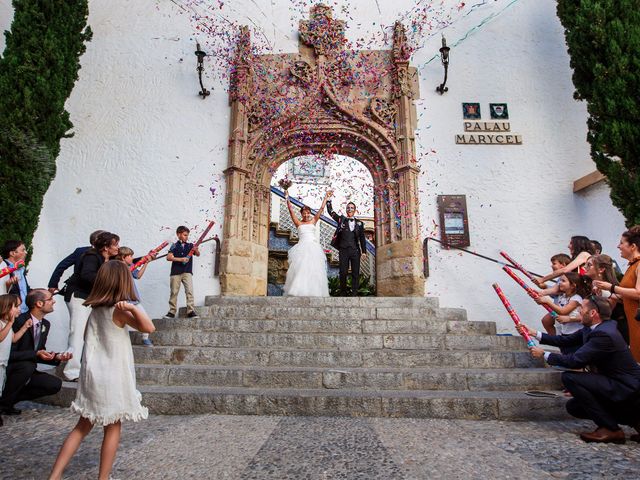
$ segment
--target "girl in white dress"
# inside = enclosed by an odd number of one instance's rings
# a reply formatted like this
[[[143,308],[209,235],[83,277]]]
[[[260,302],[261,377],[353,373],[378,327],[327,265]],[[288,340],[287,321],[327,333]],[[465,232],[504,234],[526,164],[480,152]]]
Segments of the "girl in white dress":
[[[72,411],[80,414],[80,419],[63,444],[51,472],[50,479],[60,479],[64,470],[84,438],[97,423],[105,428],[100,457],[99,479],[108,480],[119,444],[122,420],[138,421],[147,418],[148,410],[140,404],[141,396],[136,387],[133,355],[127,325],[140,332],[152,333],[155,328],[150,318],[134,305],[128,302],[137,300],[130,271],[124,261],[114,260],[105,263],[100,267],[92,290],[84,305],[92,307],[85,332],[85,341],[76,398],[70,407]]]
[[[310,208],[305,206],[300,209],[302,220],[299,220],[294,212],[293,207],[289,199],[288,191],[285,191],[288,208],[293,222],[298,229],[299,237],[298,243],[288,250],[289,265],[284,286],[284,296],[306,296],[329,297],[326,256],[324,250],[316,238],[316,224],[333,192],[327,191],[321,206],[313,217]]]

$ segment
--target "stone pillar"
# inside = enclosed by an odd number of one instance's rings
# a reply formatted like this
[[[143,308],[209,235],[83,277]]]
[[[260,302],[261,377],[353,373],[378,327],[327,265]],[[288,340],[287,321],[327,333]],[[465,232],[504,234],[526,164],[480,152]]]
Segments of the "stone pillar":
[[[416,73],[415,69],[409,67],[410,52],[406,39],[404,28],[401,23],[397,21],[394,31],[394,43],[392,54],[394,65],[394,95],[397,108],[396,134],[399,156],[393,170],[395,183],[390,183],[390,202],[396,207],[390,211],[394,218],[390,219],[392,242],[377,249],[377,292],[379,296],[424,296],[424,278],[422,268],[422,243],[420,237],[419,219],[418,180],[419,170],[416,165],[415,156],[415,142],[416,112],[413,100],[419,96],[417,84],[413,79]]]
[[[249,122],[248,104],[252,91],[251,46],[248,28],[242,26],[238,38],[234,68],[231,80],[230,97],[231,117],[229,151],[229,167],[225,170],[226,186],[225,219],[224,223],[220,270],[221,294],[226,295],[241,296],[266,295],[267,287],[267,273],[268,249],[266,240],[256,227],[263,217],[268,217],[268,193],[265,201],[265,189],[257,185],[251,180],[251,173],[247,166],[247,145]]]

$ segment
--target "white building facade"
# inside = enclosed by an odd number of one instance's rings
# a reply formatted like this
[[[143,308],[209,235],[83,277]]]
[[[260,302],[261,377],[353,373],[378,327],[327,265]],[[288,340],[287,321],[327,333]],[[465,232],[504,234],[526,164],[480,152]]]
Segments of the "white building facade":
[[[573,194],[573,181],[595,170],[586,140],[586,105],[573,100],[573,87],[563,31],[555,12],[555,0],[500,0],[472,6],[446,1],[440,10],[424,11],[417,0],[383,1],[332,1],[335,18],[347,21],[347,38],[364,49],[391,48],[380,33],[391,28],[396,20],[403,20],[417,47],[410,64],[418,68],[420,88],[416,145],[420,179],[420,214],[423,236],[439,236],[437,195],[466,195],[471,250],[496,258],[502,249],[536,273],[547,274],[551,255],[565,251],[571,235],[584,235],[602,242],[605,252],[621,262],[616,247],[625,220],[610,201],[608,187],[602,182]],[[89,5],[93,38],[81,60],[79,79],[66,105],[74,125],[74,137],[62,140],[57,175],[46,194],[28,274],[32,287],[45,286],[57,262],[78,246],[87,244],[89,232],[99,228],[119,233],[122,244],[141,254],[167,239],[173,239],[177,225],[191,226],[194,239],[210,219],[217,221],[212,233],[222,234],[229,129],[228,76],[222,67],[225,47],[212,52],[219,57],[205,60],[205,85],[212,93],[204,100],[198,96],[195,51],[196,40],[215,49],[215,42],[195,27],[194,12],[205,12],[201,2],[159,0],[117,1],[92,0]],[[499,331],[513,332],[511,321],[490,286],[498,281],[522,318],[536,325],[544,312],[495,264],[454,250],[446,251],[432,243],[429,249],[430,274],[426,282],[425,295],[439,297],[441,306],[467,308],[469,319],[497,321]],[[257,43],[278,52],[297,52],[297,21],[307,19],[309,7],[318,2],[277,0],[229,0],[215,14],[234,24],[248,24]],[[482,121],[490,121],[489,103],[507,103],[512,134],[521,135],[522,145],[463,145],[455,141],[464,132],[463,103],[480,103]],[[167,312],[169,262],[153,262],[139,284],[144,306],[155,317]],[[205,296],[220,294],[219,280],[213,275],[214,242],[206,244],[194,266],[195,304],[202,304]],[[443,70],[438,55],[442,33],[451,47],[447,93],[439,95],[434,88],[442,82]],[[61,323],[51,341],[64,345],[66,312],[60,304],[52,319]],[[10,1],[0,0],[0,28],[9,29],[12,15]]]

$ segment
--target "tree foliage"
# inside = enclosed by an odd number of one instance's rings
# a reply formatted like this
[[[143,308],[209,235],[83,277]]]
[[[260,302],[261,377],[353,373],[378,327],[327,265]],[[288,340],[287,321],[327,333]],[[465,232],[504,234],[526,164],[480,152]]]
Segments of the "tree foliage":
[[[88,0],[69,1],[63,0],[13,0],[14,16],[10,31],[6,32],[6,47],[0,62],[0,180],[0,244],[10,238],[20,239],[30,246],[37,225],[44,195],[55,175],[56,169],[55,161],[60,149],[60,138],[72,136],[69,132],[73,125],[64,106],[78,77],[79,59],[85,50],[85,43],[91,39],[91,29],[87,26]]]
[[[574,98],[586,101],[589,115],[587,138],[591,146],[591,155],[599,171],[605,175],[610,186],[612,203],[623,213],[628,227],[640,223],[640,0],[559,0],[557,10],[561,22],[565,29],[565,36],[573,70],[573,82],[576,89]]]

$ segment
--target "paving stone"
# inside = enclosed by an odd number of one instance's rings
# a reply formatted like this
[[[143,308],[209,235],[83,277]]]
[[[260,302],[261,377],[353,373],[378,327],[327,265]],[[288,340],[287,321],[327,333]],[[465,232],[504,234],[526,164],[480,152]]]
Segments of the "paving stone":
[[[432,478],[455,479],[506,479],[600,478],[628,480],[637,477],[640,466],[640,445],[632,442],[622,445],[601,445],[583,443],[576,433],[595,428],[591,422],[574,420],[550,421],[544,412],[539,412],[540,421],[459,420],[411,418],[280,417],[264,416],[188,415],[177,416],[151,415],[144,421],[123,423],[121,442],[112,474],[114,478],[137,480],[182,480],[186,478],[234,480],[332,479],[412,480]],[[2,451],[0,458],[0,479],[45,479],[65,437],[79,418],[65,409],[32,403],[22,403],[23,415],[4,418],[5,425],[0,428]],[[95,428],[86,438],[65,472],[65,478],[83,480],[97,478],[102,429]],[[265,409],[278,410],[278,402],[272,402],[271,406],[263,405]],[[633,432],[625,427],[627,436]]]

